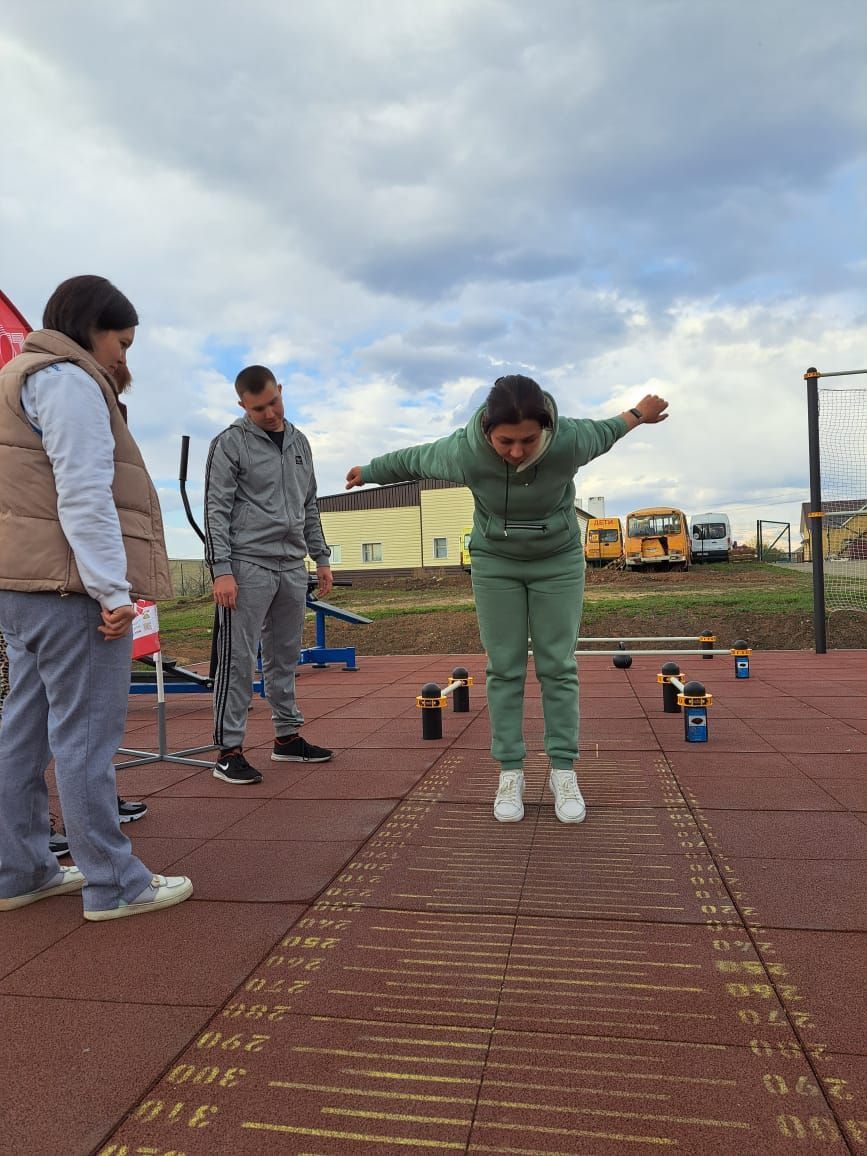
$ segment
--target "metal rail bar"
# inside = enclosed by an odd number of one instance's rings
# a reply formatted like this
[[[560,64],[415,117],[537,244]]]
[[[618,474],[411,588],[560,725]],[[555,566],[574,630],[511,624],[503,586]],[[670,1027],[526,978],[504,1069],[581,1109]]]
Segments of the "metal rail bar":
[[[699,649],[675,649],[621,650],[620,649],[578,650],[574,652],[576,656],[610,656],[627,654],[633,658],[640,657],[644,655],[656,656],[675,655],[722,655],[731,657],[731,650],[709,649],[705,650]],[[527,652],[532,655],[534,651]]]
[[[699,641],[703,636],[628,636],[582,637],[577,640],[581,643],[594,642],[612,642],[619,641],[623,642],[686,641]]]

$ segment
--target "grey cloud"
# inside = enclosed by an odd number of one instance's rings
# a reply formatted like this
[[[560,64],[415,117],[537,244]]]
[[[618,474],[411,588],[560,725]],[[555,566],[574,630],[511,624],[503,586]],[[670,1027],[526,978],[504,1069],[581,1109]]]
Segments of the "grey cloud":
[[[769,268],[792,272],[805,262],[778,238],[787,216],[805,211],[784,196],[795,187],[809,203],[862,144],[857,3],[840,0],[820,11],[812,2],[770,0],[743,10],[721,0],[644,3],[473,3],[410,8],[398,1],[358,11],[334,2],[305,7],[153,0],[107,10],[56,7],[49,25],[39,5],[12,3],[10,29],[90,90],[93,116],[134,138],[156,164],[193,170],[203,184],[216,181],[267,212],[293,245],[375,292],[430,302],[475,282],[532,282],[590,267],[661,302],[685,294],[712,293]],[[88,46],[97,20],[114,47],[94,70]],[[661,251],[682,262],[648,275],[649,258]]]

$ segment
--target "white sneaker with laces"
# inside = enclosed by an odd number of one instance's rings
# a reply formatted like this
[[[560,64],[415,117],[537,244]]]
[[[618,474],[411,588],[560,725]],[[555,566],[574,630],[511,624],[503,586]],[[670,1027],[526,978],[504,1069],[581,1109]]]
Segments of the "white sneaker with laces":
[[[0,911],[16,909],[47,898],[81,890],[87,881],[80,869],[75,866],[59,867],[57,875],[39,888],[30,892],[7,898],[0,898]]]
[[[121,902],[118,907],[105,910],[84,910],[84,919],[92,921],[102,921],[156,911],[181,903],[193,894],[193,885],[189,878],[182,876],[170,876],[154,875],[150,885],[131,902]]]
[[[556,769],[552,767],[549,774],[548,786],[554,796],[556,817],[563,823],[581,823],[586,816],[586,806],[582,795],[577,783],[576,775],[574,769]]]
[[[522,799],[525,783],[523,772],[519,771],[503,771],[500,775],[498,790],[494,802],[494,817],[500,822],[517,822],[522,820],[524,816],[524,808]]]

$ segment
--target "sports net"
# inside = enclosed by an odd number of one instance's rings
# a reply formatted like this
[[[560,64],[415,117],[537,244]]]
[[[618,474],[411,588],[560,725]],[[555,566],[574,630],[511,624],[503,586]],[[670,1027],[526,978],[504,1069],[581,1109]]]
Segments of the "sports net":
[[[819,389],[819,427],[823,544],[826,611],[853,610],[867,611],[867,389],[823,389]]]

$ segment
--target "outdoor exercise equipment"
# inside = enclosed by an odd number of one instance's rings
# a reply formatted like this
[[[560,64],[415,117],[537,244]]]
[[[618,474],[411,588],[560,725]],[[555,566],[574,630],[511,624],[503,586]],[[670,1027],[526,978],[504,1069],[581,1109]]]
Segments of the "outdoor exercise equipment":
[[[579,638],[579,643],[591,643],[618,642],[617,651],[596,650],[592,651],[575,651],[576,655],[589,653],[614,655],[614,667],[627,668],[630,664],[617,661],[617,654],[628,649],[625,643],[670,642],[698,642],[700,650],[682,650],[678,651],[666,650],[655,651],[651,650],[634,650],[635,654],[672,653],[701,653],[705,659],[712,660],[714,655],[728,652],[714,649],[714,645],[718,640],[716,635],[707,632],[697,636],[640,636],[628,637],[624,636],[586,637]]]
[[[453,670],[449,684],[441,689],[437,683],[424,684],[416,700],[416,704],[421,713],[423,739],[442,739],[442,713],[448,696],[452,696],[453,713],[467,713],[470,709],[468,688],[474,683],[466,668],[458,667]]]
[[[749,678],[749,657],[753,651],[745,640],[736,640],[729,650],[714,648],[717,637],[709,632],[698,636],[644,636],[618,637],[580,637],[579,643],[596,643],[617,642],[617,649],[575,649],[575,657],[612,656],[613,665],[619,669],[627,669],[631,666],[633,657],[644,655],[698,655],[704,660],[712,659],[716,655],[727,655],[735,658],[735,673],[737,678]],[[672,647],[645,649],[628,647],[627,643],[670,642],[699,642],[700,648],[682,648]]]
[[[344,669],[350,671],[358,670],[355,646],[329,647],[326,642],[326,618],[330,617],[352,624],[369,624],[372,620],[367,617],[326,602],[316,596],[316,580],[311,578],[308,583],[306,602],[307,607],[315,612],[315,632],[316,642],[314,646],[303,648],[299,658],[299,665],[309,664],[319,668],[325,667],[330,663],[344,662]],[[352,586],[351,581],[336,579],[332,582],[336,586]]]
[[[622,669],[628,669],[632,664],[632,656],[626,652],[625,642],[620,641],[618,648],[619,653],[615,654],[612,661],[615,668]]]

